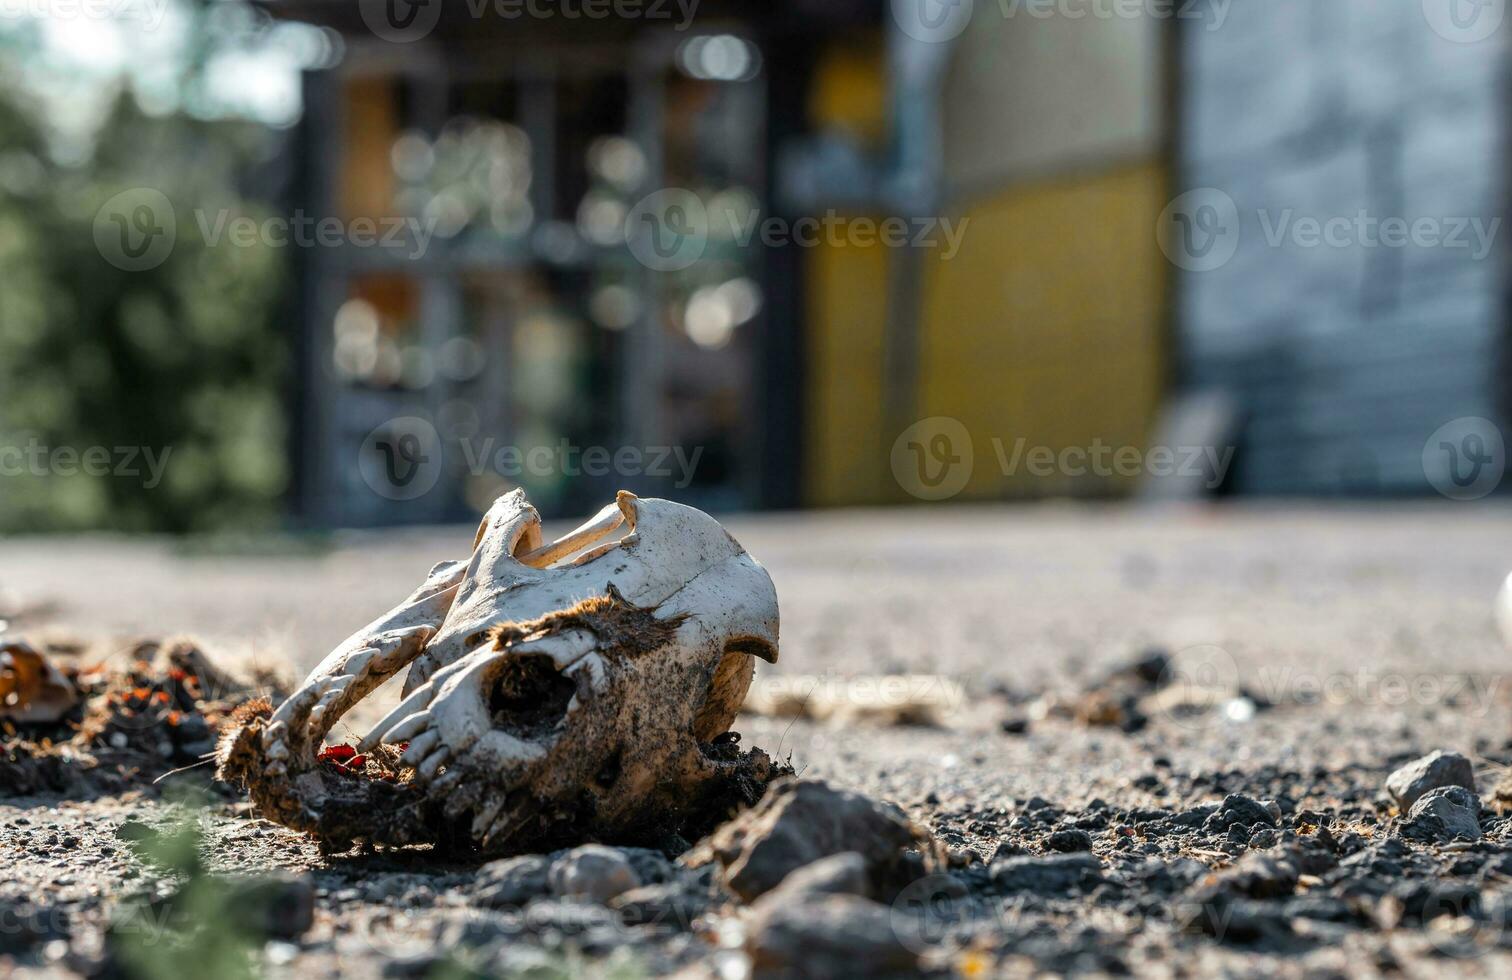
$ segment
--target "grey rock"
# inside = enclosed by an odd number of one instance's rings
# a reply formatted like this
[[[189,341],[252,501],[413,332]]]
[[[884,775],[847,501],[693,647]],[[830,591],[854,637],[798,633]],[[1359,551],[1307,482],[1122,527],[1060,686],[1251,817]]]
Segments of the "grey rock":
[[[626,935],[619,913],[596,903],[575,899],[557,899],[543,898],[531,902],[521,915],[511,916],[525,932],[534,936],[562,938],[577,938],[618,934],[623,942]]]
[[[1220,939],[1246,941],[1263,937],[1283,935],[1289,931],[1284,914],[1278,919],[1270,902],[1293,897],[1302,875],[1322,875],[1337,863],[1323,847],[1307,843],[1289,845],[1264,852],[1251,852],[1231,867],[1204,877],[1193,884],[1183,905],[1193,914],[1183,927],[1207,933]]]
[[[619,913],[622,921],[628,927],[659,925],[686,931],[691,930],[693,921],[705,912],[710,904],[707,894],[677,882],[663,882],[635,888],[621,894],[610,902],[610,906]]]
[[[1012,858],[993,862],[989,869],[993,881],[1005,891],[1030,891],[1043,894],[1062,893],[1091,887],[1102,881],[1102,865],[1096,856],[1085,853],[1074,853],[1037,857],[1029,856]]]
[[[1177,911],[1177,922],[1183,931],[1206,934],[1223,943],[1251,944],[1264,941],[1285,942],[1294,932],[1284,906],[1274,902],[1237,897],[1227,892],[1217,892],[1203,895],[1200,901],[1182,904]]]
[[[381,903],[397,899],[422,883],[423,876],[406,874],[393,873],[376,876],[360,884],[364,900],[370,902]]]
[[[443,914],[434,929],[435,951],[459,951],[493,947],[516,939],[522,931],[518,918],[510,913],[481,912],[470,908],[465,914]],[[370,925],[368,933],[375,936],[385,936],[385,927]],[[384,955],[392,955],[394,950],[383,948]]]
[[[1055,831],[1044,839],[1044,847],[1049,850],[1063,853],[1090,852],[1093,848],[1093,841],[1090,835],[1086,831],[1074,829]]]
[[[258,932],[269,938],[291,941],[299,938],[313,925],[315,900],[313,885],[308,877],[278,873],[250,878],[232,879],[229,906],[240,911],[245,924],[254,924]]]
[[[673,881],[677,879],[677,867],[659,851],[637,847],[622,847],[617,849],[629,862],[641,884],[648,885]]]
[[[894,807],[816,780],[783,779],[773,784],[758,804],[726,823],[680,860],[689,868],[717,864],[724,884],[748,903],[776,887],[792,872],[824,857],[853,850],[865,859],[872,894],[887,901],[910,882],[945,865],[944,849],[929,834]]]
[[[606,904],[612,899],[639,886],[641,882],[628,858],[619,850],[601,845],[591,844],[576,848],[559,857],[551,866],[548,879],[552,893],[560,897],[581,899],[599,904]]]
[[[1169,818],[1170,825],[1180,828],[1194,828],[1202,826],[1207,819],[1217,812],[1220,807],[1216,804],[1205,804],[1182,812]]]
[[[1406,925],[1422,925],[1441,916],[1458,917],[1464,915],[1478,917],[1481,911],[1481,896],[1479,888],[1468,882],[1410,881],[1397,883],[1376,909],[1379,924],[1386,928],[1396,928]]]
[[[1387,778],[1386,787],[1402,812],[1406,814],[1423,795],[1434,789],[1455,786],[1475,791],[1473,768],[1469,760],[1459,753],[1436,751],[1398,769]]]
[[[1307,919],[1324,922],[1348,923],[1355,922],[1361,915],[1354,906],[1342,899],[1326,895],[1303,895],[1286,900],[1283,907],[1285,916],[1290,919]]]
[[[773,892],[756,903],[746,948],[752,959],[753,978],[781,977],[895,976],[916,974],[919,958],[900,937],[887,906],[851,895],[822,895],[800,902],[785,901]]]
[[[1280,818],[1279,807],[1273,802],[1268,806],[1261,802],[1239,794],[1229,794],[1216,811],[1207,818],[1203,826],[1210,832],[1226,832],[1236,824],[1247,828],[1257,824],[1274,828],[1279,826]]]
[[[1290,854],[1253,852],[1247,855],[1232,867],[1218,874],[1198,890],[1201,897],[1222,893],[1238,897],[1268,899],[1289,896],[1294,892],[1302,872],[1298,862]]]
[[[474,892],[480,903],[491,908],[521,908],[532,899],[546,894],[549,888],[548,877],[552,862],[548,857],[540,855],[527,855],[488,862],[479,870]]]
[[[787,900],[798,901],[807,896],[829,894],[847,894],[861,897],[874,898],[865,859],[857,852],[845,852],[823,858],[792,872],[769,895],[784,895]]]
[[[34,904],[31,897],[6,896],[0,898],[0,914],[7,927],[0,930],[0,957],[23,956],[47,941],[69,938],[69,915],[57,906]]]
[[[1480,802],[1475,793],[1461,786],[1447,786],[1430,790],[1416,801],[1409,812],[1404,834],[1416,839],[1440,842],[1456,838],[1478,840],[1482,835],[1479,819]]]
[[[1152,858],[1147,859],[1128,869],[1128,875],[1145,887],[1157,892],[1168,893],[1183,889],[1209,874],[1207,866],[1189,858],[1180,858],[1169,861]]]

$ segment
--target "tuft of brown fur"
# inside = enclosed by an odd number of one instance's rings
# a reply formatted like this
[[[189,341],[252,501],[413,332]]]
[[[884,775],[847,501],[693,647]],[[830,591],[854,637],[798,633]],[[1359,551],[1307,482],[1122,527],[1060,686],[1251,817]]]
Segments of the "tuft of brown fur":
[[[261,766],[261,730],[273,711],[269,697],[260,697],[240,704],[224,722],[215,748],[216,775],[218,779],[244,786],[250,774]]]
[[[603,654],[613,657],[639,657],[665,646],[688,617],[685,612],[661,620],[655,616],[655,607],[643,607],[627,601],[613,583],[608,583],[605,595],[587,598],[566,609],[552,612],[533,621],[499,623],[487,630],[484,636],[495,650],[503,650],[530,639],[537,639],[572,629],[586,629],[601,640]]]

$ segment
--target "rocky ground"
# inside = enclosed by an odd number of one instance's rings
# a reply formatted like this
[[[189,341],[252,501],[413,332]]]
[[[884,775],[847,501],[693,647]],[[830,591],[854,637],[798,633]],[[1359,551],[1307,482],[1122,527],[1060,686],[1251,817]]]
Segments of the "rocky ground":
[[[763,672],[787,697],[740,721],[742,739],[792,761],[799,777],[715,840],[682,857],[598,848],[485,863],[442,861],[422,852],[322,856],[313,842],[255,817],[236,795],[192,772],[150,784],[188,749],[102,743],[82,784],[21,783],[0,765],[0,844],[9,872],[0,886],[0,972],[147,975],[255,972],[307,976],[626,975],[1020,974],[1081,971],[1149,975],[1458,973],[1500,975],[1512,970],[1512,817],[1503,815],[1497,786],[1512,757],[1512,675],[1492,622],[1491,600],[1511,564],[1512,515],[1498,509],[1442,506],[1361,510],[930,509],[733,519],[728,526],[771,569],[784,609],[781,663]],[[90,539],[8,542],[0,598],[15,636],[128,664],[141,636],[193,635],[206,652],[244,673],[290,661],[303,669],[471,540],[455,527],[246,548]],[[1436,749],[1452,753],[1393,778]]]

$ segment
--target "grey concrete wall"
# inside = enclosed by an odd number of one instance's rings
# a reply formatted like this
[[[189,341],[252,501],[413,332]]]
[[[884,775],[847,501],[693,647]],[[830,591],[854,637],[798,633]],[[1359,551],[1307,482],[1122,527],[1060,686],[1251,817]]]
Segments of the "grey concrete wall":
[[[1467,415],[1496,418],[1505,277],[1502,242],[1509,229],[1495,227],[1505,207],[1508,42],[1512,21],[1469,21],[1470,0],[1234,0],[1223,23],[1184,24],[1179,36],[1181,188],[1211,188],[1232,200],[1239,224],[1232,257],[1213,268],[1205,260],[1180,261],[1177,310],[1185,381],[1194,386],[1223,386],[1232,392],[1249,419],[1237,490],[1264,493],[1404,493],[1428,491],[1421,460],[1425,441],[1444,422]],[[1478,222],[1493,244],[1485,254],[1472,224],[1464,229],[1469,247],[1430,244],[1426,234],[1401,245],[1354,230],[1338,233],[1333,245],[1292,233],[1304,218],[1355,220],[1362,211],[1372,220],[1431,221],[1448,236],[1463,222]],[[1479,14],[1498,19],[1503,12],[1493,3]],[[1197,203],[1225,202],[1211,191]],[[1448,19],[1455,1],[1461,21]]]
[[[973,193],[996,190],[1008,181],[1057,175],[1069,168],[1098,168],[1109,162],[1155,157],[1162,145],[1164,107],[1161,89],[1161,19],[1132,6],[1124,15],[1110,0],[974,0],[968,25],[956,40],[943,102],[947,182],[952,190]]]

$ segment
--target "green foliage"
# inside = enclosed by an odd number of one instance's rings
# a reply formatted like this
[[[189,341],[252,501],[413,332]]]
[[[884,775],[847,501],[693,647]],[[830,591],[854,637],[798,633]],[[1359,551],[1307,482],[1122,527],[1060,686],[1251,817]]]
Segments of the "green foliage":
[[[0,86],[0,412],[0,461],[0,531],[108,529],[185,532],[274,521],[287,480],[281,391],[288,355],[287,338],[275,320],[275,303],[284,284],[283,255],[266,243],[245,247],[223,239],[211,246],[201,227],[221,213],[262,215],[236,192],[249,166],[268,153],[274,133],[252,123],[145,115],[125,94],[116,99],[98,134],[93,155],[82,163],[59,163],[49,146],[47,128],[20,103],[15,86]],[[168,259],[151,269],[124,272],[107,261],[95,244],[95,216],[114,195],[135,188],[156,188],[172,201],[177,237]],[[110,451],[109,473],[87,472],[72,455],[55,456],[59,449],[81,455],[92,446]],[[142,451],[166,457],[160,481],[153,486]],[[119,449],[137,452],[133,465]],[[14,450],[33,448],[24,461]]]
[[[267,917],[247,906],[245,890],[234,887],[226,880],[207,873],[201,858],[202,834],[192,818],[164,831],[152,833],[136,845],[140,857],[158,873],[181,882],[169,898],[153,900],[140,899],[124,903],[115,916],[109,932],[109,956],[118,974],[130,978],[192,977],[251,978],[260,975],[258,956],[267,938],[260,927]]]

